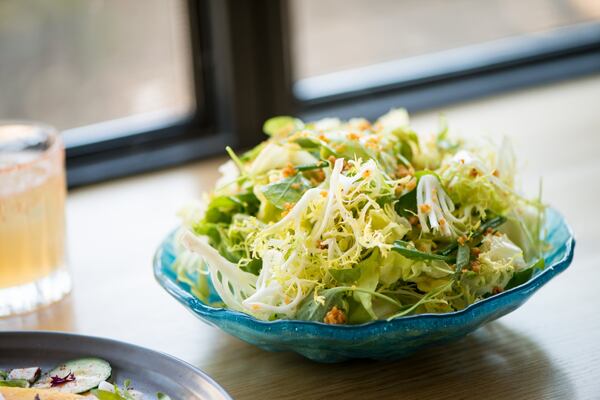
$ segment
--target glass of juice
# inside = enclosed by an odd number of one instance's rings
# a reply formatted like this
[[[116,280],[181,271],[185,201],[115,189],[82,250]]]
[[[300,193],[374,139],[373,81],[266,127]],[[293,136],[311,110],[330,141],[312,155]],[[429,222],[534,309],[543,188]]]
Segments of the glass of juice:
[[[0,121],[0,317],[27,312],[61,299],[71,290],[71,280],[66,266],[65,253],[65,200],[66,192],[63,144],[56,130],[43,124],[18,121]]]

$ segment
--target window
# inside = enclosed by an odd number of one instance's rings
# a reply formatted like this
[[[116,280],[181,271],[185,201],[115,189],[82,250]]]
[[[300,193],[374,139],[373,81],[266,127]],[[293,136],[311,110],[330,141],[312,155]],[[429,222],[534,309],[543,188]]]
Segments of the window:
[[[600,71],[600,8],[596,0],[451,0],[252,0],[4,0],[0,2],[0,118],[38,119],[61,128],[67,148],[68,184],[75,186],[176,164],[222,152],[225,145],[241,148],[252,146],[262,138],[261,127],[264,119],[276,114],[297,114],[307,119],[329,115],[374,117],[394,106],[404,105],[412,111],[527,85]]]
[[[290,10],[292,26],[292,45],[295,78],[299,80],[325,74],[438,52],[512,37],[550,31],[565,26],[589,22],[600,18],[600,3],[594,0],[537,0],[525,1],[513,0],[402,0],[380,0],[375,2],[362,0],[292,0]]]
[[[0,60],[0,85],[4,92],[13,95],[0,97],[0,109],[4,117],[33,119],[47,122],[66,132],[65,137],[69,146],[101,139],[98,135],[108,135],[108,131],[77,129],[72,132],[68,129],[113,121],[111,127],[128,121],[130,127],[137,121],[151,121],[171,120],[188,116],[196,107],[192,92],[189,30],[186,3],[176,0],[149,0],[145,1],[119,0],[91,0],[87,1],[61,0],[7,0],[0,3],[0,51],[3,56]],[[98,134],[94,137],[86,137],[94,132]]]
[[[600,35],[600,4],[594,0],[535,0],[526,2],[515,0],[425,0],[385,0],[374,2],[363,0],[290,0],[293,93],[296,99],[306,104],[324,103],[330,100],[356,97],[358,93],[372,93],[412,87],[419,85],[530,62],[555,57],[598,46]],[[557,64],[555,71],[548,71],[538,77],[568,73],[576,71]],[[417,108],[427,106],[427,100],[405,98],[404,102]],[[590,63],[590,69],[598,69],[598,60]],[[481,87],[490,90],[488,83]],[[511,86],[506,80],[503,85]]]

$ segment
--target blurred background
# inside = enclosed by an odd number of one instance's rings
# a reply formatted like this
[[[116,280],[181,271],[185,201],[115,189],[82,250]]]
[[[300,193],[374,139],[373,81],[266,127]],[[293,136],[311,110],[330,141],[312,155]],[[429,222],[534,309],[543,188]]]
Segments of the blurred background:
[[[71,187],[173,165],[220,153],[227,143],[243,149],[261,140],[261,121],[272,115],[293,113],[309,119],[330,115],[375,117],[395,106],[405,106],[413,113],[499,92],[600,72],[600,1],[594,0],[281,0],[244,2],[233,0],[0,0],[0,119],[31,119],[47,122],[62,130],[67,148],[68,179]]]

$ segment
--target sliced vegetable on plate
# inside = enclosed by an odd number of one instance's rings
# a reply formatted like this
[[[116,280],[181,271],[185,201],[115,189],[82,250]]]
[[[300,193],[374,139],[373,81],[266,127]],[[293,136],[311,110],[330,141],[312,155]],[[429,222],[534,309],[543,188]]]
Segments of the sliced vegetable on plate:
[[[124,400],[142,400],[146,398],[143,393],[133,389],[129,380],[125,381],[121,387],[108,381],[111,376],[112,368],[108,362],[100,358],[91,357],[72,360],[63,363],[42,374],[39,367],[18,368],[10,370],[10,372],[0,371],[0,400],[58,400],[62,399],[69,400],[73,399]],[[162,393],[157,393],[156,398],[160,400],[170,400],[168,396]]]
[[[66,362],[43,374],[40,379],[32,386],[38,388],[52,388],[57,391],[72,393],[82,393],[97,387],[100,383],[107,380],[111,374],[111,369],[110,365],[107,361],[97,358],[84,358]]]

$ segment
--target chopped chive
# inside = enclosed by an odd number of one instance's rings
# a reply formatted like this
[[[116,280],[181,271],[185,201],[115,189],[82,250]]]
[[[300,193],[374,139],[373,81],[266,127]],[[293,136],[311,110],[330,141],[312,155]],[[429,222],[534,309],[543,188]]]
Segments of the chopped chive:
[[[298,171],[308,171],[317,169],[321,169],[326,167],[329,166],[329,163],[325,161],[321,161],[321,162],[314,164],[302,165],[293,167]]]
[[[470,258],[470,247],[467,245],[459,245],[457,252],[456,263],[456,269],[455,276],[459,278],[463,268],[464,268],[469,264]]]
[[[424,260],[432,260],[449,261],[453,261],[455,258],[448,255],[443,255],[432,253],[423,252],[413,248],[409,248],[407,242],[400,240],[396,240],[392,246],[392,250],[397,252],[406,257],[411,259]]]
[[[506,222],[507,218],[502,216],[498,216],[485,221],[474,233],[471,238],[472,240],[476,241],[482,237],[489,227],[490,228],[494,229],[500,226]],[[445,256],[452,254],[459,246],[457,241],[454,242],[442,249],[438,254]]]
[[[226,149],[227,152],[230,157],[234,162],[243,176],[246,172],[242,162],[230,146],[227,146]]]

